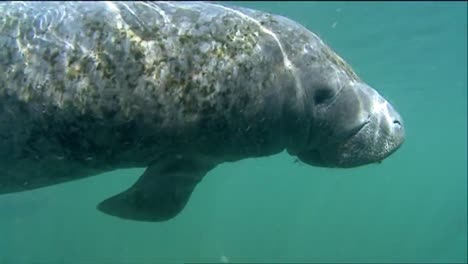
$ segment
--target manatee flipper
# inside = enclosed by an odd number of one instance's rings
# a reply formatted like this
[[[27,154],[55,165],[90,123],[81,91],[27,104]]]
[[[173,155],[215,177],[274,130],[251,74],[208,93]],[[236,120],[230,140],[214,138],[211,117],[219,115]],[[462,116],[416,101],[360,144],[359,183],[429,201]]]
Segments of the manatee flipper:
[[[213,163],[189,157],[175,156],[170,155],[158,160],[148,167],[144,173],[133,186],[123,192],[105,200],[98,205],[98,209],[107,214],[126,219],[140,221],[149,221],[153,222],[170,220],[183,210],[195,187],[207,172],[216,166]]]

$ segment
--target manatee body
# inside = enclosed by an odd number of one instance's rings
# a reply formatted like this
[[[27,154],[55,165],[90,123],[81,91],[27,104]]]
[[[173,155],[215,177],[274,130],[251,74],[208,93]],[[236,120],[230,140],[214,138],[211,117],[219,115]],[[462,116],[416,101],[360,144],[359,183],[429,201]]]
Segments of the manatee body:
[[[0,11],[0,194],[24,191],[78,179],[121,168],[146,167],[144,174],[127,190],[102,202],[98,207],[102,212],[122,218],[143,221],[164,221],[176,216],[185,206],[194,188],[206,173],[221,163],[276,154],[285,150],[305,163],[315,166],[348,168],[379,162],[395,151],[404,141],[403,123],[399,115],[388,102],[354,73],[350,66],[313,33],[287,18],[253,10],[210,3],[182,2],[1,2]]]

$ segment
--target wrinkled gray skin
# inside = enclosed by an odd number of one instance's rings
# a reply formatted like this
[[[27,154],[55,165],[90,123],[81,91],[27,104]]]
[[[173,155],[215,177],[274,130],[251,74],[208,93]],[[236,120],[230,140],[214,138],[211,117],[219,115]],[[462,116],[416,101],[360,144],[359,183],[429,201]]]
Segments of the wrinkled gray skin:
[[[284,150],[313,166],[348,168],[379,162],[395,151],[404,141],[403,123],[399,115],[385,99],[357,77],[350,67],[316,36],[305,28],[286,18],[257,11],[208,3],[70,2],[1,2],[0,11],[0,194],[29,190],[73,180],[120,168],[147,167],[146,171],[131,188],[102,202],[98,207],[103,212],[122,218],[143,221],[164,221],[172,218],[183,209],[196,185],[209,170],[221,163],[276,154]]]

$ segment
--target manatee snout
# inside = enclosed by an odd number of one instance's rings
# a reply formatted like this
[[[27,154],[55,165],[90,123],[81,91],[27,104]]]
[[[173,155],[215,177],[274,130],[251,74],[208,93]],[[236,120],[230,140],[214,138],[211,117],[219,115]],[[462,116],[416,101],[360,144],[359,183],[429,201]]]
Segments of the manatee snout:
[[[397,150],[403,144],[405,137],[404,120],[391,104],[373,88],[362,82],[351,82],[345,87],[341,87],[335,95],[326,104],[314,106],[314,118],[315,122],[307,146],[296,155],[304,162],[313,166],[347,168],[360,166],[372,163],[379,163]]]
[[[405,132],[403,119],[400,115],[390,103],[374,89],[365,84],[360,83],[353,88],[356,94],[356,97],[362,100],[358,111],[364,113],[360,115],[367,115],[368,119],[363,127],[353,136],[347,141],[342,144],[339,148],[343,154],[340,161],[343,164],[349,164],[350,167],[368,164],[381,161],[389,156],[397,150],[403,143],[405,139]],[[361,149],[358,153],[354,153],[351,149]]]

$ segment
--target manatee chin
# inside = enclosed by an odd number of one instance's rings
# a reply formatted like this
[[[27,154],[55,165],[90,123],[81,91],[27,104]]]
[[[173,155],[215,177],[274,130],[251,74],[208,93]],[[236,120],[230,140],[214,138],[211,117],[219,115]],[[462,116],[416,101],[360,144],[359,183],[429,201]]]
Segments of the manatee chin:
[[[362,83],[355,83],[340,90],[328,103],[323,106],[318,105],[315,117],[319,125],[313,128],[306,148],[296,154],[300,160],[310,165],[324,167],[350,168],[380,162],[393,153],[404,143],[404,128],[402,119],[389,102],[384,99],[377,91]]]

